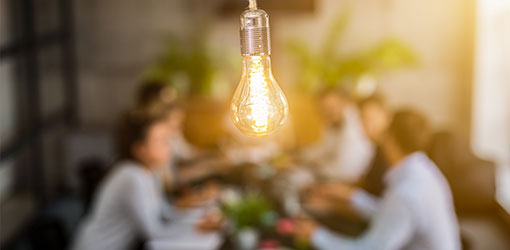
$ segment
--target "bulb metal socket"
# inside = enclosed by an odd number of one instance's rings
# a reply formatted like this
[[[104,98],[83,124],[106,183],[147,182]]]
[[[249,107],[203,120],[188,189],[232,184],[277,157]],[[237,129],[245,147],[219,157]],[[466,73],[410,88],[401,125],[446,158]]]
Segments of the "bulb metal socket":
[[[244,56],[255,56],[270,55],[271,51],[270,42],[269,15],[263,10],[258,9],[256,10],[247,10],[241,14],[240,42],[241,48],[241,54]]]

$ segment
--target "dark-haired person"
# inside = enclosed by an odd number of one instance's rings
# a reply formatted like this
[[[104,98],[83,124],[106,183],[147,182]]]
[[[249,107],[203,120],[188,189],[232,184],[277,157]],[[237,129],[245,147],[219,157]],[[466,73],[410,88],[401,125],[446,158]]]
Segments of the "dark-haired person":
[[[370,141],[364,133],[360,118],[359,111],[355,103],[351,101],[347,95],[338,90],[328,90],[323,92],[320,98],[320,108],[325,124],[325,128],[319,140],[301,153],[301,157],[305,165],[313,165],[319,177],[326,180],[336,180],[352,184],[358,181],[360,177],[364,174],[373,154],[373,147]]]
[[[135,106],[140,107],[147,107],[152,105],[156,103],[160,103],[169,104],[174,103],[177,99],[177,95],[176,90],[172,88],[167,84],[165,82],[153,80],[148,80],[150,81],[145,81],[140,84],[136,91],[135,96],[135,102],[136,100]]]
[[[298,237],[310,240],[315,247],[322,250],[351,249],[360,249],[396,250],[400,249],[421,250],[459,250],[461,246],[457,221],[448,184],[445,178],[431,160],[422,152],[429,137],[429,128],[425,119],[420,115],[411,111],[401,111],[396,113],[382,141],[384,152],[391,165],[385,176],[387,187],[383,197],[379,200],[360,190],[345,190],[358,210],[371,220],[369,229],[356,239],[336,234],[324,228],[318,227],[312,220],[301,220],[296,227]]]
[[[188,160],[197,155],[197,150],[187,142],[183,135],[181,126],[185,117],[185,113],[182,107],[177,105],[177,95],[176,90],[164,83],[159,81],[148,81],[141,84],[138,88],[135,96],[137,108],[150,110],[159,106],[173,104],[175,107],[173,111],[173,115],[171,118],[170,125],[178,129],[176,131],[172,137],[172,151],[176,160]]]
[[[183,135],[182,126],[186,115],[184,110],[178,101],[176,90],[165,83],[161,81],[147,81],[142,83],[135,92],[136,107],[150,112],[155,109],[159,109],[163,106],[171,105],[174,106],[172,113],[168,120],[169,129],[174,131],[170,139],[171,146],[171,150],[173,157],[173,161],[170,167],[162,169],[162,174],[166,176],[170,175],[166,172],[172,171],[175,178],[173,181],[177,181],[180,183],[185,183],[199,177],[203,171],[196,168],[179,169],[180,163],[191,161],[204,155],[202,151],[190,144]]]
[[[388,168],[389,164],[382,150],[381,143],[382,138],[392,119],[392,112],[382,97],[378,95],[374,95],[364,99],[359,102],[359,106],[362,123],[365,133],[375,146],[374,154],[365,174],[359,180],[358,185],[364,190],[376,196],[381,196],[385,188],[383,178]]]
[[[381,145],[382,138],[392,119],[392,113],[381,96],[374,95],[363,99],[358,104],[363,128],[365,133],[375,147],[374,154],[368,166],[366,171],[357,182],[352,185],[361,189],[375,196],[380,197],[385,189],[384,176],[389,166],[389,164],[383,152]],[[343,182],[335,181],[331,181],[323,183],[317,184],[307,190],[306,196],[303,197],[304,205],[309,212],[327,217],[335,216],[335,225],[348,230],[351,228],[360,228],[367,222],[363,217],[359,216],[356,210],[352,209],[350,197],[340,197],[335,194],[342,193],[342,190],[349,189],[345,185],[350,185]]]
[[[79,250],[98,250],[102,249],[117,250],[130,249],[137,239],[145,241],[157,239],[177,239],[194,230],[195,223],[187,220],[199,221],[185,216],[178,218],[177,211],[172,211],[163,201],[160,187],[155,174],[162,167],[167,166],[171,158],[169,140],[172,131],[168,129],[167,120],[167,112],[157,112],[149,113],[135,109],[122,118],[117,131],[117,148],[120,159],[102,185],[94,201],[93,208],[81,226],[76,238],[72,249]]]

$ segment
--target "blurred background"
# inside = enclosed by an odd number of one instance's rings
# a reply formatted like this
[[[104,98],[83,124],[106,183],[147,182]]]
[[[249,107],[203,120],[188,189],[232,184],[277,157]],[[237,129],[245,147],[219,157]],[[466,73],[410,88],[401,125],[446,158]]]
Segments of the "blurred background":
[[[183,134],[191,144],[202,149],[217,150],[228,129],[224,127],[230,100],[241,75],[241,58],[239,46],[239,16],[248,3],[243,0],[92,0],[84,1],[62,0],[1,0],[0,13],[0,228],[2,249],[48,249],[34,243],[41,238],[36,228],[47,219],[60,224],[63,242],[70,241],[83,210],[80,193],[84,186],[78,170],[86,164],[110,164],[115,159],[112,130],[120,114],[134,104],[135,91],[141,82],[151,80],[170,83],[184,103],[186,114],[183,126]],[[286,126],[274,136],[283,149],[292,150],[309,145],[319,138],[324,124],[317,107],[317,93],[326,87],[344,88],[355,101],[376,93],[384,97],[392,108],[411,107],[423,112],[436,130],[453,134],[477,156],[493,166],[482,170],[462,170],[464,181],[488,190],[490,208],[459,216],[461,229],[472,243],[473,249],[510,249],[510,225],[510,0],[428,0],[259,0],[258,6],[269,13],[271,24],[273,73],[289,100],[290,115]]]

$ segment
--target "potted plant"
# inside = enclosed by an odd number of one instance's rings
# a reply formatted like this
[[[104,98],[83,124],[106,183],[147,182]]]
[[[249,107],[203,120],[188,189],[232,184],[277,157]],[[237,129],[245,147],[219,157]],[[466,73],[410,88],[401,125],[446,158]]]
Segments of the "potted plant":
[[[259,229],[270,228],[274,226],[277,220],[277,216],[272,207],[271,204],[265,197],[258,193],[250,193],[243,197],[229,202],[225,202],[223,206],[223,212],[230,222],[232,227],[233,239],[238,249],[253,249],[257,246],[259,238]]]
[[[320,128],[320,117],[311,114],[318,114],[310,108],[315,106],[314,94],[321,90],[334,88],[345,90],[354,97],[361,97],[372,94],[377,86],[377,79],[390,71],[404,67],[414,65],[418,62],[415,54],[407,45],[395,38],[390,37],[386,38],[366,49],[345,54],[339,54],[338,49],[341,45],[343,36],[348,26],[350,18],[350,12],[346,10],[339,13],[333,22],[329,31],[323,39],[323,43],[317,50],[313,50],[303,41],[294,39],[288,43],[288,50],[296,60],[297,84],[298,90],[294,97],[289,98],[292,105],[289,105],[294,120],[297,144],[302,145],[313,141],[318,137]]]
[[[147,80],[155,80],[165,82],[175,89],[180,97],[186,101],[187,116],[184,122],[184,134],[189,141],[199,146],[208,147],[215,146],[218,138],[223,134],[223,128],[222,119],[217,119],[223,116],[227,109],[228,103],[225,97],[230,93],[231,85],[231,79],[225,76],[232,75],[229,71],[235,71],[224,51],[214,51],[207,47],[207,32],[203,29],[199,29],[192,37],[182,38],[170,36],[165,39],[165,49],[161,55],[145,72],[143,77]]]

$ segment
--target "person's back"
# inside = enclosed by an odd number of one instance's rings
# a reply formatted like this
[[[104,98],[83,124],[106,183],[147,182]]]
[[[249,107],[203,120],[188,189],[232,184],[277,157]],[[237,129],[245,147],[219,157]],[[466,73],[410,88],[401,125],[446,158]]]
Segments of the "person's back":
[[[453,250],[460,249],[460,236],[450,188],[445,178],[434,163],[423,152],[430,139],[431,128],[424,116],[417,112],[409,110],[403,110],[396,113],[382,144],[387,158],[392,165],[385,178],[389,188],[388,193],[397,196],[396,204],[389,207],[396,210],[398,205],[407,207],[406,215],[411,225],[407,231],[411,233],[406,249],[416,249]],[[384,200],[388,199],[385,194]],[[401,220],[403,218],[392,218]]]
[[[405,249],[418,249],[451,250],[460,249],[460,244],[459,233],[450,190],[447,181],[431,160],[423,153],[414,153],[408,157],[402,165],[388,176],[394,184],[390,186],[385,195],[397,196],[403,203],[407,205],[412,214],[414,225],[412,240],[408,243]]]
[[[166,166],[171,160],[169,140],[172,131],[169,130],[166,120],[171,109],[166,108],[159,111],[149,112],[137,109],[131,110],[124,115],[120,121],[117,132],[117,153],[120,161],[104,182],[95,199],[92,210],[80,228],[74,242],[72,249],[77,250],[98,250],[102,249],[117,250],[127,249],[137,240],[150,240],[165,237],[178,238],[182,233],[182,225],[176,222],[166,223],[162,217],[166,207],[161,196],[161,188],[156,180],[155,175],[162,166]]]
[[[149,173],[134,163],[130,162],[126,162],[118,164],[99,191],[99,195],[96,200],[91,212],[84,223],[78,235],[73,249],[78,250],[109,249],[114,250],[119,249],[127,249],[140,235],[137,222],[132,215],[132,211],[129,211],[129,198],[134,195],[127,193],[133,185],[142,187],[145,195],[157,205],[158,202],[156,194],[158,193],[156,184]],[[158,206],[146,206],[156,208]],[[159,211],[150,211],[156,213]]]
[[[386,157],[390,163],[390,167],[384,177],[385,184],[387,188],[380,200],[360,190],[347,193],[354,207],[363,215],[370,219],[370,225],[367,231],[357,238],[349,238],[341,235],[337,235],[324,228],[318,228],[308,221],[299,226],[303,228],[297,231],[296,235],[310,238],[316,247],[323,250],[349,249],[408,250],[460,250],[460,237],[450,190],[446,180],[435,165],[423,152],[424,146],[428,143],[429,127],[425,118],[418,113],[411,111],[404,110],[396,113],[392,122],[386,132],[381,144]]]

